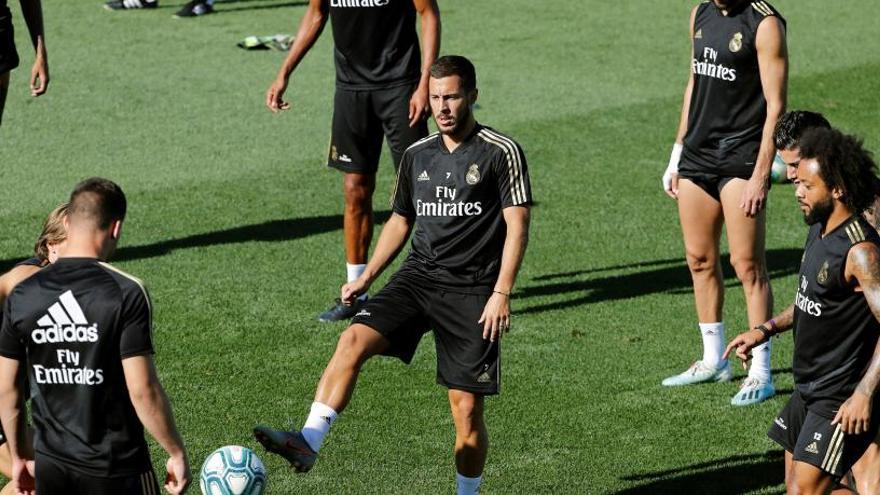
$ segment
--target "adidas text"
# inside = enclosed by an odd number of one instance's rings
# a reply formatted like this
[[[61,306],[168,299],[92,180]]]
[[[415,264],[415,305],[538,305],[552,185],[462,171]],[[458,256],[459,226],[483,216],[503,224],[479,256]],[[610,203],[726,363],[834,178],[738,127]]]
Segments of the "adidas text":
[[[77,326],[72,324],[67,326],[60,326],[56,325],[48,328],[38,328],[32,331],[31,335],[32,341],[36,344],[55,343],[98,342],[98,334],[97,323],[90,326]]]

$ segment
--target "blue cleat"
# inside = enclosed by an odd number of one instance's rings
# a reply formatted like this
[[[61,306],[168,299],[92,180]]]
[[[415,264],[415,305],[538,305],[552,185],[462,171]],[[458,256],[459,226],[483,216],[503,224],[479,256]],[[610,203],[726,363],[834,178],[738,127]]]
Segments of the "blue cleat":
[[[667,387],[688,385],[713,382],[729,382],[732,378],[732,372],[728,361],[724,360],[718,368],[709,368],[703,365],[702,361],[697,361],[687,370],[683,373],[666,378],[662,381],[662,385]]]
[[[744,381],[739,391],[731,400],[731,405],[736,406],[743,406],[757,404],[766,400],[774,396],[776,392],[772,379],[772,377],[765,381],[755,378],[748,377]]]

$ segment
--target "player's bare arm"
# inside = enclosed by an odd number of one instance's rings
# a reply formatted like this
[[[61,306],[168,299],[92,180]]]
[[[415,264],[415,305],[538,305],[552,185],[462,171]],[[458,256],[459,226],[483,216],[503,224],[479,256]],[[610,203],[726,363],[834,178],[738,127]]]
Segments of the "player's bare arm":
[[[31,72],[29,83],[31,91],[31,95],[35,97],[44,94],[47,88],[50,79],[49,74],[44,32],[42,15],[41,0],[20,0],[22,11],[35,51],[35,60]]]
[[[368,289],[372,283],[394,259],[406,243],[412,227],[412,222],[404,216],[393,212],[382,229],[377,244],[363,274],[355,281],[345,284],[342,288],[340,297],[343,303],[347,305],[353,304],[356,299]]]
[[[852,396],[842,405],[834,419],[833,423],[840,423],[843,431],[848,434],[860,434],[868,430],[871,413],[872,400],[880,382],[880,342],[878,342],[867,370]],[[874,316],[880,321],[880,248],[871,243],[862,243],[853,247],[848,254],[845,271],[846,280],[857,285],[862,292]]]
[[[30,495],[34,494],[33,459],[28,457],[25,420],[26,414],[24,410],[21,392],[17,386],[20,361],[0,356],[0,416],[12,459],[12,481],[17,493]]]
[[[429,69],[436,59],[439,53],[441,34],[441,25],[439,8],[435,0],[412,0],[420,19],[421,59],[421,74],[418,86],[411,98],[409,105],[409,111],[410,127],[415,126],[420,120],[426,116],[429,110],[428,101],[428,85],[430,76]]]
[[[784,113],[787,96],[788,60],[785,33],[782,21],[773,15],[761,21],[756,34],[756,45],[760,77],[764,96],[766,101],[766,116],[759,150],[754,171],[742,195],[741,206],[747,216],[755,216],[766,204],[769,176],[775,153],[773,135],[778,118]]]
[[[694,82],[694,78],[693,71],[689,69],[689,77],[685,88],[679,124],[670,161],[661,181],[665,192],[673,199],[677,199],[678,195],[678,164],[680,160],[684,138],[686,134],[688,125],[688,117]],[[693,42],[694,24],[698,6],[692,9],[689,22],[689,34],[691,41],[691,53],[693,53]]]
[[[130,398],[138,417],[146,429],[169,455],[166,466],[169,477],[164,488],[171,494],[183,493],[192,480],[187,454],[182,440],[177,430],[169,401],[157,375],[152,356],[148,355],[141,355],[122,359],[123,371]]]
[[[490,297],[486,304],[478,323],[483,324],[483,338],[493,342],[501,338],[503,332],[508,331],[510,326],[510,296],[527,247],[530,218],[530,209],[526,206],[511,206],[502,210],[507,230],[503,249],[499,275]]]
[[[736,355],[742,362],[744,367],[750,358],[750,350],[766,341],[772,336],[787,331],[793,327],[794,319],[794,303],[780,313],[761,325],[760,327],[749,330],[740,334],[729,343],[722,357],[723,359],[727,359],[730,353],[734,350]]]
[[[283,96],[287,88],[290,76],[319,37],[325,26],[328,18],[329,6],[326,0],[310,0],[305,13],[300,23],[292,45],[275,79],[266,92],[266,105],[272,112],[290,109],[290,103],[283,100]]]

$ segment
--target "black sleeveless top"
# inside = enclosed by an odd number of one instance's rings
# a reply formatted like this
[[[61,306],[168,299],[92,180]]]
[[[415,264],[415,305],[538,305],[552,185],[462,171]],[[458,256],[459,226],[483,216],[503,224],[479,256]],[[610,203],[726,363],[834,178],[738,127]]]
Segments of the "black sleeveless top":
[[[416,32],[416,11],[412,0],[328,0],[330,5],[330,18],[333,31],[337,86],[344,89],[378,89],[413,84],[419,81],[421,73],[421,62],[418,36]]]
[[[833,417],[842,402],[850,397],[867,369],[880,334],[880,324],[872,313],[862,292],[858,292],[844,280],[845,265],[850,248],[859,243],[868,242],[880,246],[880,236],[862,217],[855,216],[821,238],[822,224],[816,224],[810,229],[801,266],[795,302],[793,372],[796,385],[810,408],[819,414]]]
[[[748,177],[754,169],[766,117],[766,102],[761,84],[755,40],[759,24],[768,16],[781,17],[775,9],[766,2],[744,2],[731,11],[724,11],[708,0],[698,6],[694,21],[692,70],[694,82],[688,117],[688,125],[680,169],[726,176]]]

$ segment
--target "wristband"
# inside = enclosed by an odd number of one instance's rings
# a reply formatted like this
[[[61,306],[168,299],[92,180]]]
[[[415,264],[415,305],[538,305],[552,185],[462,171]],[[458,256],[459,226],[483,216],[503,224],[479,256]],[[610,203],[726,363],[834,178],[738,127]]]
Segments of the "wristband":
[[[493,288],[493,293],[497,293],[503,295],[507,297],[510,297],[510,293],[508,291],[507,293],[494,289]]]
[[[774,334],[778,333],[778,326],[774,319],[771,318],[767,323],[769,323],[770,327],[770,329],[773,333]]]
[[[681,156],[683,151],[683,144],[678,143],[674,143],[666,171],[668,173],[677,173],[679,164],[681,160]]]
[[[769,341],[773,334],[773,332],[764,325],[762,324],[755,327],[753,329],[757,330],[762,333],[763,337],[763,341]]]

